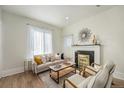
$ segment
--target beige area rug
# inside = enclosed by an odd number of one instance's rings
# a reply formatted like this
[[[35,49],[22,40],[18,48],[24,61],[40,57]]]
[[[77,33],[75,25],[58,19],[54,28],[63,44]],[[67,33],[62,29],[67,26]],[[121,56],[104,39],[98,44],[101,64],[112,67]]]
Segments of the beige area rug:
[[[40,78],[44,83],[46,88],[62,88],[63,87],[63,83],[64,79],[69,77],[73,75],[75,73],[70,73],[60,78],[59,84],[58,84],[52,79],[51,78],[49,75],[49,71],[47,71],[42,73],[41,73],[38,75]]]

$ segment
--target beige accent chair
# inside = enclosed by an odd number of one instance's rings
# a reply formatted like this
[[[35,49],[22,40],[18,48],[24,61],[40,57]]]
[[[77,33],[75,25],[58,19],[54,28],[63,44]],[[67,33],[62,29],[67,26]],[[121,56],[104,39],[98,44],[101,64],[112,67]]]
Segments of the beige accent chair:
[[[85,78],[78,74],[73,75],[70,77],[64,80],[63,87],[70,88],[109,88],[111,87],[112,79],[112,75],[115,69],[115,64],[112,62],[111,62],[107,63],[107,64],[103,66],[104,67],[100,69],[98,73],[93,76],[89,76],[88,78]]]

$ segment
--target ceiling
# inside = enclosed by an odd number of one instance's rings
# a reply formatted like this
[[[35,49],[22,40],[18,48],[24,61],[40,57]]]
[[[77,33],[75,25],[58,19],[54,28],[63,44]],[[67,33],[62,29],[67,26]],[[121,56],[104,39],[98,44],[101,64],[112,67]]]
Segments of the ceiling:
[[[54,25],[58,27],[62,28],[69,25],[74,23],[80,20],[86,19],[87,18],[91,16],[93,16],[99,13],[107,10],[113,7],[114,6],[107,6],[109,5],[97,7],[94,5],[24,5],[20,6],[14,5],[4,5],[6,6],[2,6],[2,9],[13,13],[19,15],[27,17],[38,20]],[[69,17],[68,23],[67,20],[65,18],[65,17]]]

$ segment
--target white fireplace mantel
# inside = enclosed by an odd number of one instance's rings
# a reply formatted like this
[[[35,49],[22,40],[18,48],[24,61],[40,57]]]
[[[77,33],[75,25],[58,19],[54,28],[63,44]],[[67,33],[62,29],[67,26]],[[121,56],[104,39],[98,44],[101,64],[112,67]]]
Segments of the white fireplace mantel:
[[[94,63],[101,64],[101,57],[100,53],[101,55],[100,50],[100,45],[78,45],[80,46],[76,45],[71,47],[73,48],[72,49],[73,53],[72,52],[73,60],[74,63],[75,59],[75,51],[81,50],[82,51],[94,51]]]

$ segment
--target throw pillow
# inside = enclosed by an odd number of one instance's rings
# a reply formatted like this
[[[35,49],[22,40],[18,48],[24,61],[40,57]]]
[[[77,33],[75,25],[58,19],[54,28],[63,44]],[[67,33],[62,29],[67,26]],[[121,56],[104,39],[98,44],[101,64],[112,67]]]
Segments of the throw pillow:
[[[52,54],[51,58],[51,62],[55,61],[55,58]]]
[[[55,60],[57,60],[61,59],[60,56],[61,55],[56,54],[55,56]]]
[[[41,58],[43,63],[46,63],[46,56],[43,55]]]
[[[46,62],[50,62],[50,57],[47,53],[46,58]]]
[[[34,60],[38,65],[43,63],[41,57],[41,55],[35,55],[34,58]]]

